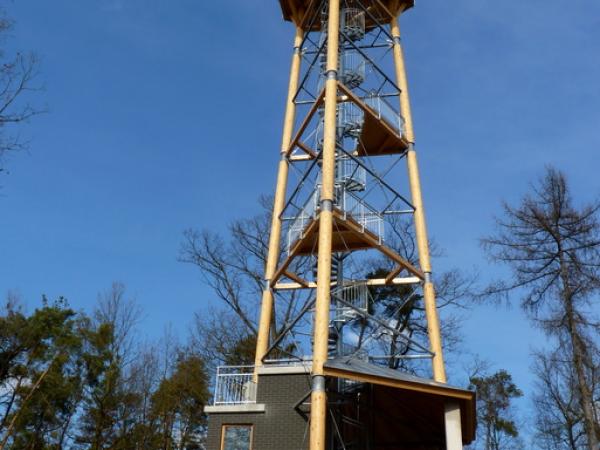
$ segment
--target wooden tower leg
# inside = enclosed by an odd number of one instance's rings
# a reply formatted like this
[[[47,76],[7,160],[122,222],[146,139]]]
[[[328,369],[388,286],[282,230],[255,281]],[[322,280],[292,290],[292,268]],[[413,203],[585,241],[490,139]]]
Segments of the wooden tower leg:
[[[286,153],[291,141],[296,111],[296,106],[293,100],[298,88],[301,60],[301,46],[303,38],[303,30],[297,24],[294,42],[294,52],[291,65],[288,93],[282,139],[281,153],[274,202],[267,260],[265,271],[265,285],[263,293],[256,348],[255,361],[255,367],[263,365],[262,360],[265,355],[269,345],[269,334],[273,311],[274,296],[270,285],[279,257],[279,253],[281,233],[281,223],[280,216],[284,208],[289,166]],[[256,372],[253,380],[256,381]]]
[[[393,53],[398,87],[400,88],[400,103],[401,113],[405,121],[405,135],[410,144],[407,154],[407,163],[412,202],[415,208],[414,216],[416,237],[421,269],[425,274],[423,291],[431,350],[434,354],[433,361],[433,376],[435,381],[446,383],[446,376],[441,341],[439,321],[431,275],[431,266],[429,248],[418,166],[416,152],[414,146],[415,140],[406,72],[403,52],[400,39],[400,32],[398,16],[391,21],[391,29],[393,40]]]
[[[327,346],[329,329],[332,245],[334,185],[336,140],[337,82],[339,34],[339,21],[340,7],[339,0],[330,0],[328,14],[327,45],[327,60],[325,94],[324,129],[324,135],[322,169],[322,186],[320,202],[317,281],[313,353],[310,433],[310,450],[324,450],[326,441],[327,403],[323,366],[327,359]]]

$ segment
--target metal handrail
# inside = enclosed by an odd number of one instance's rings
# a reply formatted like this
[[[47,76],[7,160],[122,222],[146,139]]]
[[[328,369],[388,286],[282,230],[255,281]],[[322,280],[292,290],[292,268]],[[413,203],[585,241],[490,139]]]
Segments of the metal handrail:
[[[307,199],[297,216],[293,220],[289,226],[288,231],[288,242],[287,251],[289,253],[293,244],[299,239],[303,237],[303,232],[310,221],[316,216],[318,196],[318,186]]]
[[[336,182],[346,185],[349,189],[356,188],[364,189],[366,186],[366,170],[356,162],[350,158],[343,156],[336,161]]]
[[[336,205],[339,209],[343,211],[345,218],[349,216],[354,220],[362,227],[362,231],[368,230],[377,236],[380,244],[384,242],[384,218],[382,214],[364,201],[346,189],[341,189]],[[287,231],[287,247],[288,255],[297,240],[302,238],[305,230],[308,225],[316,216],[318,209],[318,202],[320,190],[320,186],[318,184],[296,216],[292,219]]]
[[[384,99],[380,96],[369,96],[362,99],[367,106],[375,113],[379,119],[383,120],[398,133],[399,136],[404,136],[405,132],[405,122],[402,116]]]
[[[352,309],[346,305],[337,305],[334,311],[337,321],[345,321],[349,319],[353,319],[358,315],[358,311],[367,312],[370,298],[369,288],[365,282],[355,282],[350,284],[346,284],[332,289],[331,294],[332,298],[337,299],[338,297],[354,307]]]
[[[215,386],[214,405],[226,405],[256,403],[256,384],[253,380],[254,366],[249,366],[221,366],[217,367]]]
[[[340,206],[345,216],[349,216],[351,217],[362,226],[363,232],[367,230],[379,237],[379,244],[382,244],[384,239],[384,219],[381,213],[369,205],[363,200],[358,197],[351,192],[344,190],[342,196],[342,202]]]

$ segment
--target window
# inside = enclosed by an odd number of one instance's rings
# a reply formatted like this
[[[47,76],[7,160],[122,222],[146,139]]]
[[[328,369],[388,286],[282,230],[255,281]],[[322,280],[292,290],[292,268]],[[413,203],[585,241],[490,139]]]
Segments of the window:
[[[252,435],[253,429],[252,425],[223,425],[222,429],[221,450],[252,450]]]

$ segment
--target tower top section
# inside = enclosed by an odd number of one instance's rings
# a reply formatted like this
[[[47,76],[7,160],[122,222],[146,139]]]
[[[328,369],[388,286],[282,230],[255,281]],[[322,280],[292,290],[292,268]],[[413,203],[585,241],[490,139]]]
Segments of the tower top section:
[[[374,26],[375,22],[382,23],[388,22],[393,18],[414,6],[415,0],[361,0],[360,2],[364,7],[368,8],[369,13],[366,18],[366,24],[367,28]],[[283,15],[284,20],[294,22],[306,31],[310,27],[312,32],[320,29],[321,24],[318,20],[311,24],[305,18],[312,17],[314,12],[320,7],[321,2],[317,0],[279,0]]]

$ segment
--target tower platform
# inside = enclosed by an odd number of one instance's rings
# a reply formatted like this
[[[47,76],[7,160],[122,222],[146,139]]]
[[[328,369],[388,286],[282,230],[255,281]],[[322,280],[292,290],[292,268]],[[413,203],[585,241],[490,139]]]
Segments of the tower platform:
[[[405,11],[413,7],[415,3],[414,0],[362,0],[362,4],[369,8],[370,14],[367,18],[366,25],[367,29],[374,27],[376,21],[380,23],[387,23],[399,12]],[[313,16],[321,2],[316,0],[279,0],[284,20],[289,21],[293,21],[296,16],[300,15],[303,26],[305,30],[309,29],[313,31],[317,31],[321,29],[321,24],[318,20],[314,23],[310,24],[304,18]]]
[[[357,156],[364,157],[397,154],[402,154],[408,149],[410,144],[404,133],[403,119],[383,98],[376,96],[359,97],[342,83],[338,82],[339,97],[345,101],[341,105],[347,104],[357,111],[362,111],[362,122],[357,140],[358,143],[354,153]],[[311,148],[302,138],[310,137],[305,134],[310,123],[316,116],[318,109],[324,105],[324,88],[317,98],[293,137],[285,154],[290,155],[297,147],[309,156],[310,160],[317,156],[316,150]]]
[[[371,249],[376,249],[398,265],[388,276],[389,282],[405,269],[409,274],[422,280],[425,278],[424,273],[382,242],[382,233],[372,229],[382,226],[380,222],[374,221],[375,227],[369,225],[369,214],[362,214],[356,218],[351,214],[334,207],[332,217],[333,221],[332,246],[332,252],[342,252]],[[271,286],[275,285],[281,277],[285,276],[303,285],[309,285],[306,281],[294,274],[289,272],[288,268],[295,257],[316,254],[318,247],[320,220],[320,216],[316,215],[308,221],[299,237],[291,246],[287,257],[277,269],[271,281]]]

